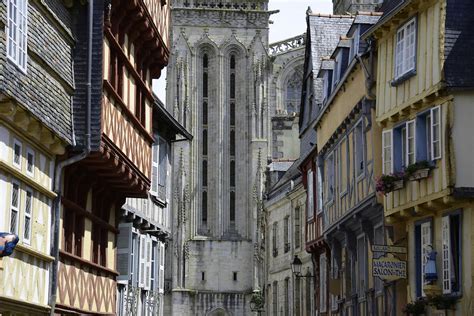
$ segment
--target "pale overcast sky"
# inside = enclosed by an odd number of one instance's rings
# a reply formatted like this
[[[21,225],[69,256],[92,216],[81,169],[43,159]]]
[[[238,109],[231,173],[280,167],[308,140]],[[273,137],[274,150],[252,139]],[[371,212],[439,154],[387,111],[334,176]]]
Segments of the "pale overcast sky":
[[[332,0],[270,0],[270,10],[280,10],[279,14],[273,14],[270,18],[274,23],[270,25],[270,43],[279,41],[299,35],[306,31],[306,11],[309,5],[314,13],[332,13]],[[161,78],[153,81],[153,90],[165,104],[166,101],[165,88],[166,69],[164,69]]]

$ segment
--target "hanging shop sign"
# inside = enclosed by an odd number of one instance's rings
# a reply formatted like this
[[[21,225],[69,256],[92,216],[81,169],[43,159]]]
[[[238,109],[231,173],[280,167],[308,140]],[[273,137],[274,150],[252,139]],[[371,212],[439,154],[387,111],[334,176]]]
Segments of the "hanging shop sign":
[[[390,257],[381,257],[379,258],[374,258],[372,266],[372,273],[373,277],[378,277],[383,280],[388,281],[393,281],[401,279],[407,279],[407,262],[396,258]]]
[[[407,248],[405,247],[396,246],[380,245],[372,245],[372,251],[375,252],[393,253],[406,254],[407,252]]]

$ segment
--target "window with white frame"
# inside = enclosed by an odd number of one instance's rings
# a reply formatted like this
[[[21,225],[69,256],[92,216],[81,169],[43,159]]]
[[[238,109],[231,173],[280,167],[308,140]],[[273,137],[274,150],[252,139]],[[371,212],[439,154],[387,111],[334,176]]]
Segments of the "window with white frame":
[[[336,56],[334,67],[333,76],[333,81],[332,83],[333,87],[337,86],[340,80],[342,65],[342,50],[339,50],[339,51]]]
[[[430,109],[430,117],[431,133],[430,138],[431,152],[430,150],[432,160],[441,159],[441,110],[439,106]]]
[[[433,161],[441,158],[442,154],[441,141],[441,108],[438,106],[418,114],[415,119],[405,122],[390,130],[383,131],[382,143],[383,149],[382,153],[383,157],[383,170],[384,174],[388,174],[394,171],[401,171],[410,165],[420,161]]]
[[[408,73],[415,70],[416,64],[416,41],[417,23],[416,16],[407,22],[401,27],[398,30],[396,34],[396,41],[395,64],[395,79],[399,78]]]
[[[462,239],[461,230],[462,225],[461,222],[461,213],[458,211],[442,217],[442,278],[443,294],[460,293],[461,289],[461,237]]]
[[[32,177],[34,176],[35,158],[35,153],[31,148],[27,148],[26,151],[26,163],[27,161],[26,171],[27,175],[31,176]]]
[[[383,170],[383,174],[389,174],[393,172],[393,131],[391,130],[385,130],[382,134],[382,150]]]
[[[289,216],[286,216],[284,219],[284,253],[285,253],[289,252],[290,248],[290,244],[289,237],[290,229],[289,224],[290,226]]]
[[[18,168],[21,169],[22,155],[22,144],[19,140],[15,139],[14,138],[13,145],[13,165]]]
[[[165,245],[164,243],[160,243],[160,247],[159,264],[159,291],[160,293],[164,293],[164,281],[165,277],[164,273],[165,259]]]
[[[23,71],[26,71],[27,61],[27,34],[28,0],[7,0],[7,14],[8,18],[6,31],[7,37],[7,57]]]
[[[323,104],[326,103],[327,100],[329,96],[329,70],[325,70],[327,71],[324,71],[323,82]]]
[[[416,158],[415,145],[416,142],[415,137],[415,120],[411,120],[413,121],[408,121],[406,124],[406,137],[405,146],[406,144],[405,153],[405,158],[404,167],[406,167],[416,162]]]
[[[317,213],[319,214],[322,212],[323,208],[323,185],[322,170],[322,166],[317,166],[317,183],[316,187],[317,191]]]
[[[272,228],[272,243],[273,257],[276,257],[278,254],[277,242],[278,240],[277,236],[278,232],[278,223],[276,222],[274,222]]]
[[[354,137],[355,137],[354,151],[355,157],[355,166],[356,176],[360,176],[364,173],[365,169],[365,158],[364,160],[365,152],[365,147],[364,137],[365,135],[364,130],[364,126],[363,121],[360,121],[355,127]]]
[[[158,287],[158,268],[159,254],[159,250],[157,241],[153,240],[152,239],[151,259],[150,266],[151,264],[150,281],[150,290],[155,291]]]
[[[151,179],[151,186],[150,193],[156,196],[158,191],[158,184],[159,162],[159,144],[155,142],[152,146],[152,158]]]
[[[326,255],[327,254],[323,253],[320,255],[319,262],[319,270],[320,274],[319,278],[320,282],[319,286],[320,292],[319,299],[320,297],[320,312],[326,312],[327,308],[327,260]]]
[[[18,182],[14,181],[12,183],[11,195],[11,199],[10,206],[11,204],[10,213],[10,232],[14,234],[18,234],[19,217],[20,201],[20,186]]]
[[[165,202],[166,200],[166,187],[168,172],[168,165],[169,153],[170,151],[168,142],[163,138],[155,135],[157,141],[152,148],[152,165],[151,186],[150,193]]]
[[[294,211],[294,240],[295,248],[299,248],[301,243],[301,227],[300,210],[300,206],[297,206]]]
[[[339,148],[339,179],[340,193],[343,194],[347,192],[348,186],[349,164],[349,151],[347,138],[344,138],[341,142]]]
[[[32,222],[31,217],[32,219],[33,201],[33,191],[27,187],[26,192],[25,202],[24,217],[24,226],[23,237],[25,242],[29,244],[30,243],[32,226]]]
[[[356,28],[352,36],[350,52],[350,60],[351,60],[357,55],[359,51],[360,37],[360,26],[356,26]]]
[[[139,240],[139,278],[138,287],[144,288],[146,284],[146,265],[147,245],[146,236],[142,235],[140,235]]]
[[[334,153],[331,153],[327,158],[326,162],[327,174],[327,184],[328,182],[327,189],[327,201],[329,202],[333,200],[335,191],[334,180],[335,164],[334,157]]]
[[[310,220],[314,217],[314,178],[312,169],[307,170],[307,202],[308,200],[307,207],[307,219]]]
[[[132,233],[132,240],[130,256],[130,281],[132,286],[136,286],[137,276],[139,274],[138,271],[137,259],[138,253],[138,237],[137,233],[133,232]]]
[[[416,268],[416,289],[417,297],[425,297],[424,288],[425,283],[424,278],[424,273],[429,253],[431,249],[432,245],[432,224],[431,220],[430,220],[415,224],[415,246]]]

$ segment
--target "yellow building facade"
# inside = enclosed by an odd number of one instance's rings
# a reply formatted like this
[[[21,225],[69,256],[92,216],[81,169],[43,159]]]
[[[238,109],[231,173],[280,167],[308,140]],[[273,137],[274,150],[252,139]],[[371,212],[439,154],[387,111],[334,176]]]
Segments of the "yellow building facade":
[[[384,196],[383,201],[386,220],[388,243],[407,248],[407,278],[395,281],[396,303],[390,312],[399,315],[417,301],[425,302],[426,312],[444,311],[443,304],[449,307],[451,315],[466,315],[474,310],[472,289],[474,265],[472,259],[474,236],[472,232],[474,221],[472,214],[474,177],[472,159],[474,144],[472,138],[472,124],[467,117],[474,117],[471,78],[460,69],[470,66],[457,56],[460,44],[466,45],[459,36],[458,42],[452,40],[453,30],[459,31],[466,28],[469,21],[458,15],[460,11],[473,6],[465,1],[391,1],[379,23],[364,36],[376,42],[377,57],[376,84],[376,121],[382,127],[381,160],[381,175],[389,176],[380,179],[378,185]]]
[[[0,106],[0,231],[14,233],[19,236],[19,242],[13,254],[0,260],[0,311],[31,314],[45,313],[49,308],[48,304],[50,277],[49,272],[51,264],[54,258],[50,256],[50,242],[52,216],[51,211],[52,201],[57,195],[52,191],[55,155],[64,153],[64,144],[50,131],[13,100],[5,100]]]

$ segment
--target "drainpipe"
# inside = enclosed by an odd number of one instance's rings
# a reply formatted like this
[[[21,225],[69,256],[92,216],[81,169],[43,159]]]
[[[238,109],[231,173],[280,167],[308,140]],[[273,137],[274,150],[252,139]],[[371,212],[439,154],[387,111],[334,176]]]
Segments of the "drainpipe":
[[[88,45],[87,68],[87,80],[86,87],[87,91],[86,104],[86,116],[85,147],[81,153],[57,164],[55,169],[54,190],[57,195],[53,203],[54,215],[53,238],[53,242],[52,255],[54,259],[52,266],[51,280],[50,297],[49,305],[51,306],[50,316],[55,316],[55,308],[57,296],[58,278],[59,250],[60,213],[61,197],[61,179],[64,168],[86,158],[91,153],[91,89],[92,55],[93,14],[94,0],[89,0],[88,9]]]

